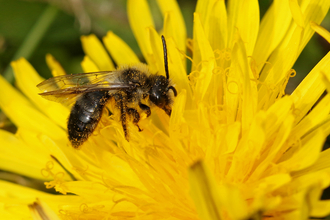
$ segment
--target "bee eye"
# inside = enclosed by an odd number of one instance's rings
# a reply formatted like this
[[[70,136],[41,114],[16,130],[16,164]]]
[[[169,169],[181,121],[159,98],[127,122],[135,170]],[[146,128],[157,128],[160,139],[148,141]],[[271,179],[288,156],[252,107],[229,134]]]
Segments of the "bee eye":
[[[160,108],[162,108],[166,105],[166,101],[165,97],[162,93],[158,92],[152,92],[149,97],[150,101],[152,102]]]

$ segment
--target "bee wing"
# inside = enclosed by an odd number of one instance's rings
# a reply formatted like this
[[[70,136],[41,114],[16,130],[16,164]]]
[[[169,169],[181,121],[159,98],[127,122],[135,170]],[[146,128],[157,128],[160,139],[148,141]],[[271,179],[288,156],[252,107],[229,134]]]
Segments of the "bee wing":
[[[105,71],[103,72],[99,72],[85,73],[70,75],[66,75],[54,77],[46,80],[36,86],[43,92],[39,94],[45,98],[52,101],[56,101],[64,104],[69,105],[80,95],[87,92],[93,92],[103,90],[125,90],[133,88],[133,85],[130,85],[122,83],[113,82],[118,76],[118,71]]]
[[[46,80],[37,85],[37,86],[42,92],[46,92],[58,90],[68,88],[77,87],[86,85],[97,84],[102,82],[106,83],[107,82],[113,82],[113,80],[117,77],[118,77],[119,72],[117,71],[104,71],[100,72],[96,72],[84,73],[67,75],[57,76]]]

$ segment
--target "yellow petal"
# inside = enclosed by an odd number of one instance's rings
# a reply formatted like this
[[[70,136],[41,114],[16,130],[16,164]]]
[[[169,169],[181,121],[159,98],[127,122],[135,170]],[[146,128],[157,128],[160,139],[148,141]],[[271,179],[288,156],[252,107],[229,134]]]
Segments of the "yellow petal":
[[[242,138],[234,153],[232,164],[228,172],[226,179],[228,178],[232,181],[241,181],[248,177],[254,165],[254,160],[255,162],[259,158],[262,151],[262,148],[265,143],[266,139],[265,129],[263,126],[263,121],[266,120],[266,116],[263,112],[259,112],[254,119],[248,131],[242,134]],[[246,155],[250,155],[247,158]]]
[[[330,76],[327,75],[323,72],[321,72],[322,78],[328,92],[329,90],[330,92],[330,79],[329,78]]]
[[[226,143],[227,149],[224,153],[224,154],[231,153],[236,149],[238,142],[239,138],[238,138],[240,134],[241,130],[241,124],[238,122],[234,122],[236,123],[231,124],[228,126],[228,130],[226,136]]]
[[[100,70],[95,63],[91,60],[89,56],[86,55],[81,63],[82,68],[84,72],[96,72],[100,71]]]
[[[293,107],[292,99],[289,98],[291,97],[286,96],[281,99],[277,100],[266,112],[267,116],[267,120],[265,122],[264,126],[267,131],[268,135],[274,134],[278,130],[282,123],[284,123],[288,117],[292,116],[292,105]]]
[[[330,53],[328,53],[313,69],[304,79],[294,91],[291,96],[293,100],[295,106],[296,122],[300,121],[303,118],[316,102],[324,91],[325,89],[325,85],[322,79],[320,72],[329,73],[330,67]]]
[[[131,187],[135,187],[141,189],[139,190],[144,190],[144,187],[136,174],[129,164],[124,160],[111,154],[105,150],[100,147],[98,148],[93,150],[94,154],[95,154],[95,158],[102,162],[103,163],[99,165],[102,169],[104,173],[104,178],[105,178],[110,182],[122,183]]]
[[[203,99],[212,78],[213,69],[215,68],[215,60],[213,51],[206,37],[198,14],[194,12],[194,55],[193,59],[195,65],[199,65],[201,62],[201,68],[199,71],[199,76],[198,80],[196,84],[195,92],[196,100],[200,100]]]
[[[282,195],[283,200],[281,204],[277,207],[277,211],[283,211],[287,210],[288,213],[291,213],[290,216],[285,216],[286,218],[291,219],[301,219],[307,216],[318,216],[322,213],[326,213],[329,212],[329,209],[320,211],[318,206],[320,201],[320,198],[324,189],[328,186],[330,182],[330,178],[329,173],[323,172],[319,172],[315,173],[310,173],[306,175],[294,178],[293,179],[290,184],[277,190],[276,194]],[[324,208],[328,207],[327,205],[323,205]]]
[[[273,53],[268,60],[272,64],[266,66],[262,72],[260,77],[260,81],[276,84],[283,80],[288,72],[292,67],[298,56],[300,52],[299,50],[303,37],[303,33],[304,35],[303,29],[297,26],[290,38],[287,37],[287,40],[282,42],[282,43]]]
[[[292,172],[292,175],[297,177],[298,176],[306,175],[310,173],[314,173],[315,172],[324,170],[325,171],[329,171],[330,169],[330,163],[329,159],[330,155],[330,149],[323,150],[325,151],[320,152],[320,155],[316,162],[312,165],[304,169],[298,171]]]
[[[93,34],[86,36],[82,36],[81,39],[82,44],[85,54],[89,56],[91,60],[95,63],[100,70],[101,71],[110,71],[114,69],[114,66],[111,60],[103,46],[99,39]]]
[[[164,61],[163,48],[161,38],[158,34],[156,30],[154,28],[150,27],[149,29],[148,27],[149,34],[150,44],[152,48],[152,52],[153,56],[154,64],[156,66],[157,72],[161,75],[166,76],[165,72]]]
[[[304,36],[301,43],[299,50],[299,55],[314,34],[314,30],[310,27],[310,22],[315,22],[316,24],[320,24],[327,14],[329,10],[330,5],[330,1],[326,0],[321,0],[317,1],[304,1],[301,5],[302,14],[304,15],[304,22],[305,20],[304,27]]]
[[[301,149],[297,149],[293,156],[279,164],[280,168],[278,169],[286,169],[292,171],[297,171],[306,168],[310,166],[316,162],[319,156],[325,140],[325,136],[323,132],[319,130],[316,130],[316,131],[309,135],[305,138],[302,141],[302,145]],[[290,155],[291,151],[289,151],[285,153],[289,155]],[[286,156],[284,153],[284,157]],[[295,149],[290,149],[293,150]]]
[[[289,0],[289,3],[291,11],[293,18],[297,25],[301,26],[299,27],[304,27],[305,25],[305,24],[302,12],[300,8],[297,0]]]
[[[292,100],[288,97],[286,97],[277,101],[267,110],[265,120],[263,126],[266,132],[266,139],[270,143],[266,143],[268,153],[264,153],[261,157],[265,158],[256,168],[249,178],[251,181],[259,179],[263,174],[266,169],[272,166],[272,164],[278,160],[288,148],[286,144],[288,137],[290,137],[293,127],[294,118],[292,114]],[[275,140],[269,140],[272,136],[276,136]]]
[[[156,73],[157,69],[153,62],[154,61],[151,56],[152,56],[152,49],[149,40],[148,32],[147,28],[153,27],[154,29],[154,25],[150,11],[146,0],[129,0],[127,3],[128,16],[131,28],[140,48],[142,53],[148,64],[151,71]]]
[[[311,28],[326,40],[327,40],[328,43],[330,43],[330,32],[321,26],[315,23],[316,22],[311,22]]]
[[[288,0],[275,0],[264,16],[261,23],[258,37],[253,55],[253,57],[258,67],[258,74],[262,69],[269,56],[279,44],[285,35],[291,23],[292,17]]]
[[[323,201],[319,201],[315,202],[315,203],[312,210],[311,211],[311,216],[318,218],[323,218],[325,216],[329,216],[330,212],[330,201],[328,200],[324,201],[323,199]]]
[[[200,22],[205,29],[206,30],[210,29],[209,28],[209,26],[210,12],[212,8],[212,7],[216,1],[217,0],[205,0],[203,1],[197,1],[196,9],[195,12],[199,14],[200,18]],[[209,32],[207,31],[206,31],[207,33]]]
[[[238,0],[234,1],[229,1],[228,10],[228,14],[229,46],[231,48],[234,42],[235,38],[235,33],[238,31],[242,39],[246,46],[246,52],[248,56],[251,56],[253,52],[258,34],[259,28],[259,5],[257,0]]]
[[[47,203],[50,209],[55,210],[59,210],[59,208],[63,207],[63,204],[76,204],[81,205],[81,199],[76,196],[69,195],[71,196],[58,195],[50,194],[26,187],[16,184],[5,181],[0,180],[0,194],[1,198],[0,205],[0,211],[5,211],[1,213],[1,218],[3,218],[2,214],[4,213],[11,218],[6,219],[31,219],[31,214],[29,210],[28,205],[33,203],[36,198],[42,198],[42,204]],[[45,210],[48,211],[48,208]]]
[[[183,17],[178,4],[177,1],[173,0],[157,0],[157,2],[165,19],[164,20],[164,35],[168,38],[172,37],[175,43],[181,51],[185,51],[186,45],[186,29]]]
[[[172,108],[172,112],[170,120],[170,136],[174,136],[180,138],[184,138],[184,129],[185,124],[183,118],[184,111],[186,103],[186,91],[184,90],[182,90],[176,98],[176,100]]]
[[[239,88],[240,83],[239,81],[240,79],[238,73],[236,76],[234,70],[230,69],[230,70],[229,74],[227,78],[227,82],[224,82],[224,102],[226,114],[226,120],[228,124],[234,123],[236,121],[238,112],[238,107],[240,99],[240,86]]]
[[[90,201],[94,201],[94,202],[102,200],[107,200],[110,198],[112,198],[114,193],[107,188],[104,184],[86,181],[73,181],[71,182],[67,182],[63,183],[65,188],[67,188],[68,192],[71,192],[77,195],[82,195],[89,198]]]
[[[182,89],[186,90],[187,95],[187,99],[190,100],[187,104],[187,107],[190,108],[193,106],[193,101],[192,103],[193,98],[192,91],[189,82],[188,77],[182,62],[176,62],[181,59],[182,59],[182,54],[178,51],[176,46],[172,39],[168,39],[167,41],[166,39],[168,54],[168,65],[170,78],[174,84],[174,85],[179,93]]]
[[[244,45],[243,39],[239,38],[233,48],[232,55],[231,72],[239,75],[239,78],[243,87],[242,90],[242,113],[242,126],[243,132],[249,127],[254,116],[256,112],[257,104],[257,87],[255,81],[252,81],[253,75],[249,67],[247,57],[247,52]]]
[[[269,59],[269,64],[263,68],[259,81],[263,82],[260,87],[258,94],[260,100],[265,100],[268,105],[274,102],[277,97],[282,97],[285,93],[284,88],[292,72],[291,68],[296,60],[300,52],[299,49],[301,42],[303,38],[303,29],[296,25],[296,28],[290,36],[292,37],[284,40],[280,46],[273,52]],[[265,107],[267,108],[267,104]]]
[[[330,96],[326,95],[309,113],[306,117],[304,117],[294,129],[293,132],[299,138],[303,136],[308,132],[310,132],[315,129],[315,127],[323,122],[329,114],[330,112]]]
[[[39,94],[41,91],[35,86],[44,80],[39,75],[32,66],[23,58],[18,60],[11,63],[12,67],[13,67],[18,86],[23,93],[38,107],[40,111],[44,112],[45,114],[57,124],[63,128],[67,128],[66,127],[67,118],[69,114],[69,110],[65,107],[59,103],[49,101],[41,97]]]
[[[34,220],[42,220],[47,219],[56,220],[60,220],[59,216],[55,214],[55,213],[46,203],[41,201],[38,198],[37,201],[32,204],[29,205],[29,208],[32,216]]]
[[[52,72],[52,73],[54,77],[57,76],[66,75],[66,73],[62,66],[60,64],[51,54],[47,54],[46,57],[46,62],[50,70],[51,68]]]
[[[208,35],[209,37],[210,44],[214,50],[219,49],[217,50],[222,50],[226,48],[227,46],[228,37],[227,22],[227,14],[226,10],[225,1],[224,0],[220,0],[215,2],[213,7],[212,8],[210,16],[210,26]]]
[[[20,220],[24,217],[28,219],[28,218],[32,218],[30,217],[32,216],[28,215],[28,211],[27,207],[19,207],[19,208],[15,207],[16,209],[14,212],[12,209],[14,208],[9,207],[8,209],[8,206],[2,202],[0,202],[0,213],[1,211],[0,217],[3,219]],[[23,211],[24,212],[23,214],[21,213]],[[17,210],[17,208],[19,211],[15,211]]]
[[[164,22],[164,35],[166,39],[166,41],[170,39],[171,38],[175,41],[175,45],[177,45],[177,51],[178,49],[181,53],[185,53],[185,41],[181,42],[180,41],[180,36],[176,36],[177,34],[177,21],[172,17],[174,17],[173,13],[169,12],[168,11],[165,15]],[[184,67],[185,65],[186,67],[186,57],[182,55],[180,60],[177,60],[177,62],[181,61]],[[176,42],[179,41],[178,43]]]
[[[326,14],[330,6],[330,2],[326,0],[312,2],[306,1],[300,6],[303,16],[304,14],[304,26],[299,26],[295,23],[291,24],[286,34],[286,36],[276,50],[269,59],[269,62],[274,65],[274,69],[275,73],[286,73],[293,65],[296,60],[303,49],[314,33],[314,32],[310,26],[310,22],[312,21],[318,24],[322,21]],[[298,6],[293,3],[289,4],[295,13],[296,20],[301,23],[302,18],[299,18],[300,14]],[[264,68],[260,78],[263,82],[265,77],[269,71],[269,67],[266,66],[266,68]],[[281,80],[282,76],[276,75],[276,79]],[[288,56],[283,56],[284,53]],[[271,78],[275,77],[274,75]]]
[[[56,140],[65,137],[65,132],[47,117],[40,112],[25,98],[20,94],[0,75],[0,91],[2,95],[0,97],[0,106],[3,111],[11,120],[17,127],[21,127],[31,129],[38,132],[46,134],[50,137]]]
[[[1,92],[0,101],[0,106],[3,111],[5,110],[6,104],[10,103],[12,100],[16,100],[18,102],[22,103],[22,105],[32,105],[32,103],[25,97],[19,92],[11,85],[5,80],[5,78],[0,75],[0,88]]]
[[[49,179],[50,177],[47,178],[41,174],[41,170],[46,164],[50,158],[47,154],[44,154],[44,152],[32,150],[16,136],[6,131],[0,130],[0,144],[3,146],[7,146],[0,149],[0,166],[2,170],[5,170],[19,174],[33,178],[40,179]]]
[[[276,190],[284,186],[292,181],[292,179],[290,175],[286,173],[279,173],[281,174],[277,174],[270,176],[265,177],[260,179],[256,181],[252,181],[252,183],[251,184],[247,184],[247,189],[254,189],[251,191],[246,192],[248,198],[258,197],[259,195],[263,195],[274,192]]]
[[[223,185],[216,185],[215,181],[212,177],[208,170],[206,170],[205,165],[199,161],[192,165],[189,170],[190,193],[195,205],[200,219],[207,219],[211,220],[218,219],[222,219],[228,215],[232,219],[244,219],[247,215],[247,206],[239,191],[235,188]]]
[[[124,65],[127,64],[135,64],[140,62],[138,58],[130,47],[121,39],[111,31],[110,30],[104,38],[103,36],[103,41],[107,49],[110,53],[113,59],[114,59],[118,66]]]
[[[20,219],[24,218],[28,219],[32,217],[31,216],[28,208],[28,204],[30,203],[37,197],[46,195],[46,193],[40,192],[36,190],[16,184],[1,180],[0,181],[0,193],[1,197],[0,206],[1,213],[0,217],[3,218],[6,216],[11,217],[7,219]]]
[[[79,151],[79,152],[68,145],[68,140],[66,136],[62,136],[60,140],[55,141],[48,136],[40,133],[37,133],[28,129],[20,128],[15,135],[18,139],[22,141],[26,146],[26,148],[32,151],[40,157],[34,160],[38,161],[39,167],[39,171],[38,175],[42,174],[42,179],[53,179],[59,173],[63,176],[62,180],[72,180],[72,177],[68,175],[62,175],[66,173],[60,165],[58,161],[70,172],[77,178],[80,176],[74,168],[72,164],[81,164],[81,161],[85,159],[84,151]],[[20,157],[26,157],[26,154],[24,154],[24,150],[18,149],[19,152],[23,152],[22,154],[16,153]],[[28,159],[23,159],[20,161],[25,161]],[[18,165],[23,162],[18,161]],[[47,145],[47,148],[43,147]]]

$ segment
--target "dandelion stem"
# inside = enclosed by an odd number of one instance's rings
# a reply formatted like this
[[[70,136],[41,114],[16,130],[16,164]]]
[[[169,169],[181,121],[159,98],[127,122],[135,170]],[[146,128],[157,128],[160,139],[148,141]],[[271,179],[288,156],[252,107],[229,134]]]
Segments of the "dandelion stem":
[[[57,15],[58,9],[53,6],[50,5],[46,7],[46,8],[37,21],[30,31],[20,47],[12,59],[12,61],[16,60],[21,57],[26,57],[24,58],[28,59],[37,47],[43,37]],[[4,72],[3,76],[5,77],[8,82],[13,83],[14,79],[13,72],[12,68],[8,65]]]

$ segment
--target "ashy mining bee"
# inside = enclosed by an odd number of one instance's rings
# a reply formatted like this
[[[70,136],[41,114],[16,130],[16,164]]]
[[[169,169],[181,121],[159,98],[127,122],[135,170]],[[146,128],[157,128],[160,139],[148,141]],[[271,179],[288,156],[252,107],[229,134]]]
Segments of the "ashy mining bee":
[[[101,118],[102,113],[109,100],[114,99],[115,103],[115,107],[119,109],[121,122],[126,140],[129,141],[129,132],[127,126],[128,117],[132,119],[133,124],[137,126],[140,132],[142,131],[138,125],[140,118],[139,110],[146,113],[148,118],[151,113],[151,107],[155,106],[165,111],[167,115],[171,116],[171,107],[173,102],[173,98],[177,96],[177,92],[169,78],[166,43],[163,35],[162,37],[166,78],[164,75],[150,74],[146,65],[140,65],[129,67],[121,67],[114,71],[107,71],[58,76],[44,81],[36,86],[43,92],[39,94],[49,100],[65,103],[71,100],[77,100],[73,106],[69,117],[67,126],[69,139],[74,148],[79,148],[89,137],[92,134]]]

